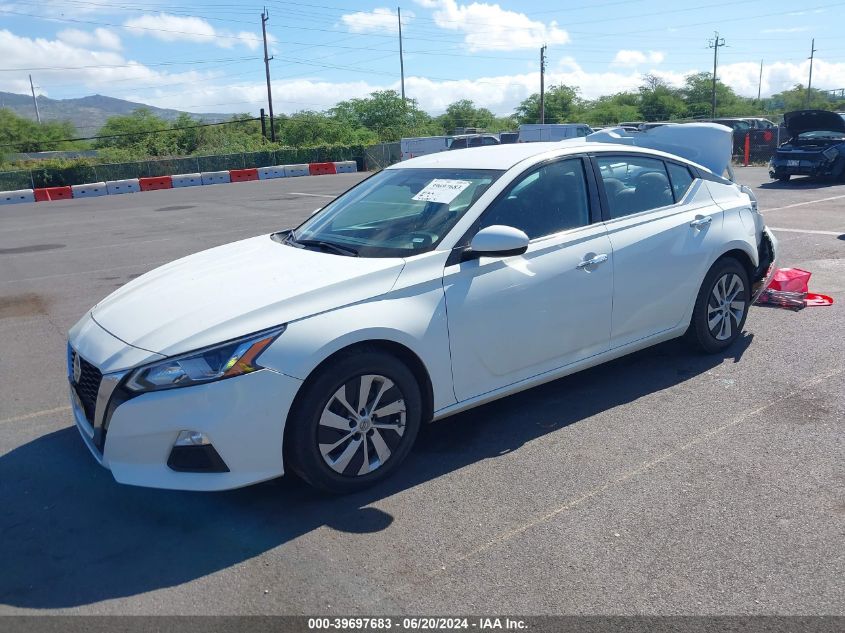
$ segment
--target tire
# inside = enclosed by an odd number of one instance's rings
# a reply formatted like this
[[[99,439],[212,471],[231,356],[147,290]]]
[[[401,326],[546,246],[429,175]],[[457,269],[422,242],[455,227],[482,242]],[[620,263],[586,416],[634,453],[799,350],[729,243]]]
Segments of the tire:
[[[787,183],[790,181],[791,175],[783,175],[778,177],[777,176],[777,181],[781,183]]]
[[[367,350],[340,357],[310,378],[289,417],[285,443],[285,464],[315,488],[335,494],[348,494],[364,489],[386,478],[398,468],[410,451],[418,433],[422,417],[422,399],[420,385],[406,365],[391,355],[376,350]],[[365,386],[367,406],[359,403],[362,382]]]
[[[730,347],[741,333],[750,307],[750,285],[746,269],[733,257],[724,257],[714,264],[704,279],[695,303],[687,337],[694,347],[704,352],[713,354],[721,352]]]

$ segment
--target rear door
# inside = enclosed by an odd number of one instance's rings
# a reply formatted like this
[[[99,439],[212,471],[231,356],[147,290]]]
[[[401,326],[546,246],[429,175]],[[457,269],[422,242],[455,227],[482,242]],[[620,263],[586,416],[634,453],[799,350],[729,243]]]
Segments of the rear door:
[[[593,156],[593,165],[600,186],[605,223],[613,250],[614,288],[611,334],[611,347],[619,347],[673,328],[681,324],[694,301],[715,249],[719,244],[723,217],[721,209],[714,203],[706,186],[681,162],[668,161],[645,154],[621,154],[599,153]]]

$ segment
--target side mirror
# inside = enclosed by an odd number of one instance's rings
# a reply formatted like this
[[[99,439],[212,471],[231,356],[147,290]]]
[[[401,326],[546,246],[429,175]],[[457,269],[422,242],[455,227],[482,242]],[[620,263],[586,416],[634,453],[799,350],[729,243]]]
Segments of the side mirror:
[[[523,254],[527,250],[529,243],[529,238],[524,232],[513,227],[498,225],[492,225],[481,230],[472,238],[469,249],[465,253],[463,259],[467,260],[483,256],[494,256],[503,257]]]

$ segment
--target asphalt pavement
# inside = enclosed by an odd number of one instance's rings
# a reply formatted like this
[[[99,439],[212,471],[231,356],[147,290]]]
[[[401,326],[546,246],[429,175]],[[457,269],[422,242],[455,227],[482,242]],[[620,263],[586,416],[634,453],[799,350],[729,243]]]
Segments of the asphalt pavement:
[[[781,264],[812,271],[811,289],[835,297],[836,305],[797,312],[760,307],[751,310],[744,336],[722,356],[701,356],[673,341],[427,426],[402,471],[384,484],[354,496],[330,499],[290,477],[225,493],[186,493],[121,486],[91,458],[72,424],[65,375],[65,333],[101,297],[157,265],[212,246],[291,226],[362,178],[362,174],[286,179],[0,207],[0,613],[171,614],[758,614],[845,615],[842,580],[845,576],[845,480],[842,469],[845,422],[845,186],[797,180],[787,185],[770,183],[763,168],[738,168],[737,179],[753,187],[781,245]]]

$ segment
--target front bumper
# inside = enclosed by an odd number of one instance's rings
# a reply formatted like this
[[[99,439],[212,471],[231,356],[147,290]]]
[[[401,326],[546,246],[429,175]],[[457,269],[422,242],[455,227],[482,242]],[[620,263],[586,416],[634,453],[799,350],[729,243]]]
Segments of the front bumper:
[[[98,463],[110,470],[117,482],[146,487],[206,491],[236,488],[281,476],[284,472],[282,453],[284,430],[290,407],[302,381],[268,369],[237,377],[196,386],[146,393],[126,399],[120,383],[128,372],[124,370],[103,375],[93,416],[88,415],[71,381],[70,398],[75,422],[86,445]],[[167,463],[180,432],[187,430],[205,434],[229,472],[188,472],[172,469]],[[70,340],[72,349],[91,349],[84,341]],[[94,365],[105,359],[85,358]],[[72,380],[72,363],[68,362],[69,376]],[[109,335],[102,330],[98,335]]]
[[[841,174],[843,161],[841,157],[831,162],[819,153],[819,157],[794,159],[786,157],[775,156],[769,163],[769,174],[771,178],[776,179],[788,176],[807,176],[819,178],[830,177],[835,177]]]

